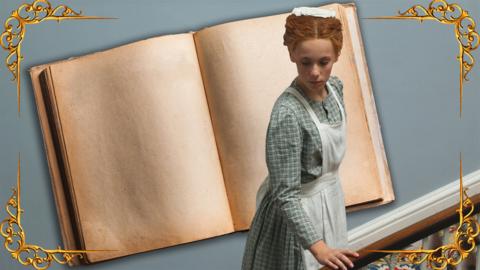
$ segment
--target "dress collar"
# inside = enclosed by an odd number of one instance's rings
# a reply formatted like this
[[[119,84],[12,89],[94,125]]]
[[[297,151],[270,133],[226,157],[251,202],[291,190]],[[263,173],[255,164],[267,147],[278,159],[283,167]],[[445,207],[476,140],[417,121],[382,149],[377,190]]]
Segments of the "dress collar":
[[[326,97],[325,97],[323,101],[317,101],[312,99],[307,95],[305,93],[300,85],[298,84],[297,83],[298,76],[294,78],[290,85],[290,86],[295,88],[300,92],[302,96],[304,96],[307,101],[311,104],[313,103],[322,104],[332,97],[332,90],[326,84],[326,86],[328,93]]]

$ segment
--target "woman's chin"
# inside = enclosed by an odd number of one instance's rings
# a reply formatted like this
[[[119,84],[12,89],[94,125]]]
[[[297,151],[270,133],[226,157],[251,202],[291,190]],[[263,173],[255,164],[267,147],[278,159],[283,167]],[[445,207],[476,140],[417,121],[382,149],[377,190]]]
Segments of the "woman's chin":
[[[325,84],[320,83],[316,84],[316,83],[314,84],[310,84],[310,87],[312,90],[319,91],[325,87]]]

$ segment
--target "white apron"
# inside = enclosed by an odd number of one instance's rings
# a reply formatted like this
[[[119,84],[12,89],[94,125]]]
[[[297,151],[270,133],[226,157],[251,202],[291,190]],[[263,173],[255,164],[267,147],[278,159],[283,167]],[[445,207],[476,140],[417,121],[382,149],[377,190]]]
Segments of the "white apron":
[[[338,168],[344,156],[346,147],[346,119],[344,110],[335,91],[327,81],[328,90],[331,91],[340,109],[342,118],[341,123],[332,125],[325,123],[321,123],[307,100],[300,94],[296,88],[290,87],[286,90],[300,100],[310,115],[316,126],[320,135],[322,147],[322,171],[321,175],[312,181],[301,185],[300,199],[302,206],[315,228],[323,237],[323,241],[331,248],[347,248],[348,243],[345,205],[343,192],[338,174]],[[306,270],[317,270],[323,266],[316,259],[308,249],[302,249],[302,255]],[[268,188],[268,175],[261,185],[257,193],[256,200],[256,207],[257,209]]]

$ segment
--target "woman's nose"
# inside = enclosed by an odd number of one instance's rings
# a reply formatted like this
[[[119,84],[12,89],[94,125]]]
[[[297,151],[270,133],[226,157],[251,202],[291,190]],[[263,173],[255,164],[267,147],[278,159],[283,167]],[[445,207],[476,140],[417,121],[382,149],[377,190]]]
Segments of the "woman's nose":
[[[317,65],[313,65],[311,72],[311,75],[314,77],[321,75],[321,67]]]

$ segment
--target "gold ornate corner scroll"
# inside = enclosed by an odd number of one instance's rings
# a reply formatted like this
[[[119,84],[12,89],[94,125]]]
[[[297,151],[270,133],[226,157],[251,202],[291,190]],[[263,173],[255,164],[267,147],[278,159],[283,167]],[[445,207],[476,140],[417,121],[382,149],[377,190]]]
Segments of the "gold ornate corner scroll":
[[[32,266],[38,270],[48,269],[53,262],[56,262],[60,264],[65,264],[70,261],[75,257],[82,258],[84,253],[90,252],[111,251],[115,250],[63,250],[59,247],[56,249],[45,249],[39,246],[26,243],[26,234],[21,224],[21,214],[25,211],[21,208],[20,191],[20,154],[18,158],[17,177],[17,188],[12,188],[13,192],[5,207],[8,215],[0,224],[0,235],[5,238],[4,246],[7,251],[11,254],[12,258],[16,260],[24,266]]]
[[[459,215],[459,224],[454,236],[454,242],[434,249],[424,250],[422,245],[422,249],[414,250],[367,250],[370,252],[399,253],[398,258],[406,261],[412,264],[419,264],[426,261],[429,267],[435,269],[445,269],[448,265],[453,266],[457,265],[471,253],[475,249],[476,245],[475,238],[480,234],[480,225],[473,214],[474,210],[474,205],[472,201],[468,196],[465,189],[463,187],[463,178],[462,159],[460,154],[460,202],[459,207],[456,211]]]
[[[26,25],[33,24],[37,24],[43,21],[50,20],[55,20],[58,22],[64,20],[106,19],[114,19],[106,17],[86,16],[81,15],[81,11],[77,12],[65,5],[60,5],[56,7],[53,7],[48,0],[36,0],[29,4],[23,4],[17,8],[17,10],[12,11],[11,16],[5,21],[4,26],[5,30],[0,36],[0,44],[5,51],[6,49],[9,53],[5,61],[7,67],[13,76],[12,81],[17,81],[17,91],[18,117],[20,114],[20,92],[21,86],[20,72],[21,62],[23,59],[21,52],[21,46],[25,37]]]
[[[451,24],[455,26],[455,34],[459,47],[459,54],[457,57],[460,67],[459,85],[460,105],[460,118],[462,114],[463,86],[463,82],[469,80],[467,76],[471,70],[475,63],[475,59],[472,55],[472,51],[476,50],[480,43],[480,37],[475,28],[476,26],[474,19],[459,5],[455,3],[450,4],[443,0],[432,0],[427,8],[420,5],[415,5],[404,12],[399,11],[399,15],[395,16],[384,16],[368,18],[369,19],[413,19],[422,22],[425,20],[435,20],[444,24]]]

